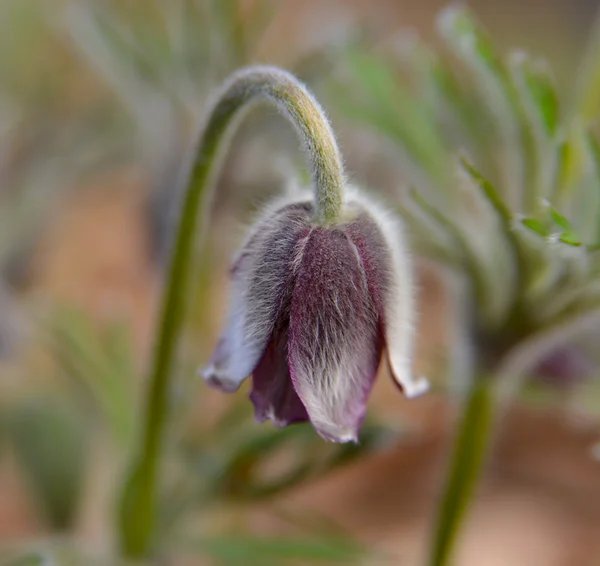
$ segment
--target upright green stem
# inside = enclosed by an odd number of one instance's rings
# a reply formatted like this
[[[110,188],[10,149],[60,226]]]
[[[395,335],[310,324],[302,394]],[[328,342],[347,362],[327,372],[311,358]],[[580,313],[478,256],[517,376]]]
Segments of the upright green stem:
[[[124,488],[120,509],[120,535],[123,554],[130,558],[139,558],[148,554],[154,532],[160,457],[168,411],[172,372],[185,312],[188,282],[200,203],[204,199],[204,213],[208,209],[215,177],[234,124],[251,103],[263,99],[273,103],[296,128],[303,143],[311,167],[315,193],[315,220],[326,224],[335,222],[341,213],[344,179],[342,161],[332,130],[320,106],[304,86],[292,75],[278,68],[257,66],[234,73],[224,86],[217,98],[199,138],[193,161],[186,179],[186,188],[163,299],[160,321],[158,327],[140,445]]]
[[[492,396],[492,378],[476,380],[468,395],[457,433],[445,486],[442,494],[429,563],[430,566],[449,566],[455,542],[469,503],[473,496],[486,455],[492,428],[493,401]]]
[[[440,503],[438,519],[431,550],[429,566],[447,566],[451,560],[453,548],[468,505],[474,493],[491,440],[493,431],[506,406],[518,391],[523,379],[531,372],[537,362],[553,352],[559,346],[568,342],[585,331],[596,327],[600,319],[600,302],[588,303],[583,302],[576,308],[558,317],[549,324],[523,339],[506,353],[489,378],[477,380],[468,395],[453,449],[448,475]]]

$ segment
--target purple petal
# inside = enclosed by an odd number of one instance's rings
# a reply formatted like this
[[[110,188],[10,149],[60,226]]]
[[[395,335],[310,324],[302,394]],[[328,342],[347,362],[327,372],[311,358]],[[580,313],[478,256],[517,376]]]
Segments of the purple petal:
[[[249,340],[245,332],[245,322],[248,316],[248,308],[244,297],[247,273],[251,271],[254,258],[252,254],[246,253],[239,256],[231,273],[232,277],[229,309],[226,327],[210,360],[208,366],[200,373],[208,384],[225,392],[232,392],[236,391],[253,370],[261,355],[264,347],[259,337]]]
[[[569,387],[583,382],[593,374],[595,367],[590,358],[581,350],[574,347],[567,346],[558,348],[540,361],[535,370],[536,376],[541,380],[559,387]]]
[[[366,400],[372,388],[380,360],[382,344],[380,337],[375,306],[367,286],[366,278],[355,247],[341,230],[314,228],[304,242],[291,306],[288,351],[288,358],[293,384],[317,432],[326,439],[339,442],[356,441],[366,410]]]
[[[294,204],[286,207],[278,214],[270,219],[262,234],[259,247],[255,255],[255,260],[252,271],[247,277],[245,298],[248,306],[248,315],[244,331],[249,336],[257,335],[271,337],[277,321],[287,318],[296,275],[298,244],[310,230],[311,204]]]
[[[281,208],[258,222],[247,242],[238,255],[230,272],[232,283],[230,305],[226,327],[208,366],[201,374],[207,383],[228,392],[236,391],[258,364],[272,334],[275,323],[282,311],[290,301],[294,278],[293,257],[295,246],[301,236],[308,228],[310,216],[310,204],[296,203]]]
[[[371,204],[362,202],[356,205],[358,212],[356,220],[347,226],[347,234],[356,247],[366,274],[369,290],[376,306],[385,342],[390,369],[395,381],[407,397],[414,397],[428,390],[428,380],[413,377],[411,363],[413,348],[415,302],[410,259],[404,241],[404,236],[398,222]]]
[[[255,417],[260,422],[270,419],[277,427],[284,427],[295,422],[302,422],[308,420],[308,415],[305,408],[293,387],[290,375],[287,358],[287,329],[278,329],[269,343],[259,363],[252,376],[253,387],[250,397],[255,407]]]

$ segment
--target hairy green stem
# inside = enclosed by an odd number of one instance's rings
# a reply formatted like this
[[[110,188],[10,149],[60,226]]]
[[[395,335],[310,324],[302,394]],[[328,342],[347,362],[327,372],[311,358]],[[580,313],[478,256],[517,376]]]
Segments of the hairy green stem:
[[[123,555],[130,558],[141,558],[149,553],[155,526],[160,456],[168,413],[171,379],[185,312],[188,282],[200,206],[202,201],[205,216],[210,204],[214,178],[218,173],[220,162],[235,124],[252,102],[263,100],[273,103],[296,128],[303,143],[311,167],[315,194],[315,220],[326,225],[334,222],[340,217],[344,179],[342,161],[333,133],[322,109],[305,87],[291,74],[273,67],[255,66],[234,73],[218,95],[203,129],[186,178],[186,190],[182,205],[172,257],[165,288],[145,409],[141,441],[123,491],[120,509],[120,538]],[[201,221],[201,228],[206,228],[206,221]]]
[[[452,557],[452,551],[469,504],[474,494],[487,452],[492,430],[493,412],[492,379],[486,378],[476,380],[469,392],[458,429],[445,486],[441,498],[429,563],[430,566],[448,566]]]

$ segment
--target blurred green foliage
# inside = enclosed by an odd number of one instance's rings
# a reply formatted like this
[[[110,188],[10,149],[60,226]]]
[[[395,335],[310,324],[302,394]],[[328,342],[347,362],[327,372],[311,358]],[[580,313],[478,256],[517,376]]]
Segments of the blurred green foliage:
[[[42,510],[44,516],[54,530],[63,531],[73,527],[82,493],[87,448],[84,433],[81,424],[82,418],[74,406],[57,399],[55,396],[47,394],[13,407],[8,416],[9,433],[16,454]]]
[[[314,564],[338,564],[350,566],[363,563],[368,554],[357,544],[345,539],[338,540],[334,537],[328,538],[314,538],[306,540],[300,540],[292,538],[267,539],[258,537],[250,537],[241,535],[198,540],[189,545],[196,548],[202,553],[210,557],[222,566],[236,566],[243,564],[250,566],[268,566]]]
[[[446,49],[440,53],[429,48],[415,35],[397,39],[393,54],[381,57],[360,49],[350,49],[330,90],[347,118],[382,135],[397,151],[409,190],[398,194],[396,202],[420,251],[458,275],[462,285],[453,287],[460,310],[452,333],[461,363],[450,377],[466,395],[431,548],[430,565],[443,566],[450,564],[454,543],[476,484],[492,435],[494,404],[520,393],[523,378],[547,372],[565,384],[590,378],[592,374],[574,376],[575,360],[586,356],[577,342],[588,328],[598,329],[600,318],[600,295],[597,280],[600,273],[600,180],[596,129],[599,56],[597,31],[592,39],[587,57],[575,82],[578,88],[563,104],[548,65],[520,52],[504,56],[497,53],[489,36],[466,6],[452,6],[441,13],[437,25]],[[592,353],[583,370],[598,364]]]
[[[135,392],[135,383],[136,379],[132,345],[127,326],[122,323],[109,323],[103,332],[99,332],[97,323],[93,323],[82,311],[64,308],[55,310],[48,320],[48,336],[61,371],[79,391],[85,395],[80,404],[87,406],[91,404],[100,417],[102,424],[108,428],[119,446],[128,447],[132,440],[136,405]]]
[[[163,262],[166,256],[182,191],[181,178],[191,150],[192,142],[203,119],[209,97],[227,75],[237,68],[263,58],[260,45],[277,12],[277,4],[271,0],[176,0],[172,2],[153,0],[148,2],[127,4],[117,1],[99,3],[87,1],[70,6],[64,21],[76,55],[81,58],[114,93],[119,104],[132,125],[126,136],[148,175],[149,203],[148,209],[149,229],[157,258]],[[286,65],[297,72],[309,74],[319,68],[319,47],[308,53],[292,53]],[[266,138],[268,128],[263,118],[259,134],[250,120],[237,139],[236,146],[241,146],[258,137]],[[265,149],[262,185],[275,166],[272,154],[278,148],[270,146]],[[258,180],[246,179],[243,194]]]
[[[16,3],[10,22],[23,33],[6,35],[3,40],[11,45],[7,66],[44,50],[23,51],[30,36],[59,45],[56,38],[67,28],[72,43],[58,47],[58,59],[35,61],[31,65],[77,68],[66,47],[73,47],[118,97],[120,109],[98,88],[89,103],[82,105],[68,93],[67,77],[58,71],[36,96],[22,98],[26,104],[7,105],[2,127],[2,171],[12,188],[4,198],[10,198],[5,222],[0,222],[2,254],[22,256],[18,248],[32,230],[34,243],[41,218],[47,219],[50,207],[60,204],[59,196],[80,173],[111,161],[111,155],[127,156],[134,141],[155,185],[151,190],[167,195],[158,199],[158,213],[166,218],[176,196],[173,192],[192,132],[201,118],[210,92],[229,72],[254,58],[260,38],[274,12],[272,1],[184,1],[174,2],[123,3],[117,2],[66,4],[53,15],[35,3]],[[86,465],[91,451],[109,442],[110,457],[120,460],[131,446],[138,425],[140,381],[126,324],[109,324],[102,328],[79,310],[57,308],[45,319],[43,334],[59,379],[60,403],[49,393],[42,402],[36,398],[17,399],[3,407],[9,441],[52,529],[68,531],[73,525],[81,502],[82,487],[91,472]],[[385,444],[388,431],[378,426],[370,427],[362,447],[334,447],[323,445],[309,427],[298,427],[280,436],[278,431],[250,424],[251,418],[245,402],[235,402],[217,423],[207,421],[203,430],[185,420],[184,411],[174,410],[170,434],[174,437],[164,456],[173,468],[162,488],[163,512],[160,519],[166,533],[177,532],[189,517],[209,512],[228,501],[235,505],[272,498]],[[212,556],[217,564],[231,564],[237,538],[239,549],[258,562],[301,557],[341,562],[358,548],[337,535],[334,541],[321,531],[318,538],[283,541],[255,540],[242,534],[226,543],[225,534],[201,539],[193,553]],[[39,73],[23,74],[21,67],[11,67],[11,92],[5,96],[12,101],[20,89],[36,91]],[[44,550],[24,556],[24,563],[81,563],[79,558]],[[123,110],[134,122],[133,138],[123,127],[121,119]],[[18,160],[10,159],[18,139],[22,141]],[[79,111],[71,114],[67,105],[76,101]],[[96,88],[93,80],[83,91]],[[155,547],[160,549],[164,541],[156,540]],[[280,460],[290,461],[282,470]],[[269,460],[278,464],[273,472]]]
[[[393,54],[379,56],[354,47],[347,52],[331,90],[346,118],[378,132],[397,149],[409,191],[398,190],[397,205],[410,227],[410,233],[419,251],[461,274],[473,300],[465,308],[465,323],[477,357],[474,366],[496,362],[516,344],[550,326],[600,304],[596,280],[600,267],[597,250],[600,233],[600,182],[594,118],[585,119],[580,108],[562,105],[548,65],[522,53],[499,56],[487,34],[465,8],[449,8],[439,17],[439,29],[448,51],[440,55],[413,35],[398,39]]]
[[[2,427],[53,531],[67,531],[74,526],[81,501],[83,484],[93,471],[87,464],[93,451],[107,444],[101,438],[109,440],[111,458],[122,462],[133,441],[136,423],[139,419],[139,381],[127,327],[120,323],[107,323],[102,329],[82,312],[67,307],[53,310],[45,319],[45,334],[59,379],[60,389],[5,405],[2,409]],[[220,415],[211,416],[211,400],[200,397],[194,405],[196,414],[207,415],[191,423],[186,417],[191,405],[187,401],[180,407],[175,406],[169,433],[171,440],[163,456],[168,462],[169,472],[161,488],[159,526],[155,546],[177,554],[189,552],[188,544],[179,540],[179,533],[200,515],[209,517],[225,505],[233,505],[234,515],[243,515],[245,505],[251,502],[269,502],[304,483],[389,445],[397,435],[382,425],[366,423],[360,445],[338,445],[323,443],[308,424],[282,430],[254,423],[249,403],[242,397],[234,397]],[[338,532],[327,533],[320,529],[314,533],[284,541],[254,540],[246,534],[209,536],[194,541],[194,552],[214,557],[217,564],[230,564],[240,552],[249,552],[248,559],[269,564],[279,556],[283,563],[292,557],[343,562],[358,547]]]

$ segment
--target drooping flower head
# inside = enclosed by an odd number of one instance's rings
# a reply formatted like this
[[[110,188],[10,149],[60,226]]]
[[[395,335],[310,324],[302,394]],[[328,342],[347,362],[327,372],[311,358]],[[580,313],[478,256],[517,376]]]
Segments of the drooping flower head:
[[[252,376],[251,398],[258,421],[269,419],[278,426],[309,420],[324,439],[340,442],[356,441],[366,410],[366,405],[384,350],[395,381],[407,396],[415,396],[427,390],[427,381],[412,379],[411,371],[414,298],[411,265],[399,221],[355,191],[347,189],[341,219],[331,226],[313,222],[313,201],[310,194],[292,196],[274,202],[256,223],[231,268],[231,302],[226,327],[209,365],[201,374],[209,384],[228,392],[234,392],[247,377]]]

